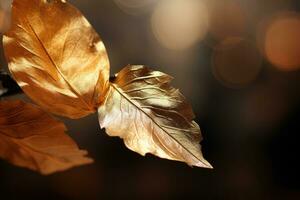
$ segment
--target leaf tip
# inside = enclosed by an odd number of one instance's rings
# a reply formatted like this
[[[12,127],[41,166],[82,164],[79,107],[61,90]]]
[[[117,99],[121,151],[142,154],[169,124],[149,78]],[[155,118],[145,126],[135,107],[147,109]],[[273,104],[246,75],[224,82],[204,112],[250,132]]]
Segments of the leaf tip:
[[[200,161],[195,164],[194,165],[194,166],[204,168],[210,169],[214,169],[212,165],[207,161],[204,159]]]

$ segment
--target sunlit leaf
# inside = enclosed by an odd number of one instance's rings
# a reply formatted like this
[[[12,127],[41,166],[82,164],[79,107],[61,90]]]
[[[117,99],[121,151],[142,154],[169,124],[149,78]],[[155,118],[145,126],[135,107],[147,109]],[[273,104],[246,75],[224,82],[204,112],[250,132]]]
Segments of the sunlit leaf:
[[[4,38],[4,48],[10,71],[25,93],[45,109],[53,113],[73,118],[79,118],[95,112],[101,101],[102,92],[108,87],[109,71],[109,62],[104,45],[98,35],[89,23],[77,9],[65,1],[61,0],[14,0],[12,10],[12,27],[6,34]]]
[[[65,133],[66,128],[65,128],[64,124],[54,119],[43,111],[32,105],[19,101],[0,101],[0,157],[15,165],[28,168],[39,172],[43,174],[47,174],[68,169],[72,167],[87,164],[92,162],[92,159],[85,157],[87,152],[79,149],[75,142],[67,135]]]
[[[112,81],[104,102],[98,109],[99,117],[99,121],[102,128],[105,128],[107,133],[111,136],[118,136],[124,139],[126,146],[130,149],[142,155],[147,153],[151,153],[162,158],[186,162],[190,165],[201,167],[212,168],[210,164],[203,158],[200,147],[201,135],[199,127],[193,120],[194,116],[192,109],[180,92],[169,85],[172,78],[165,74],[157,71],[153,71],[146,67],[142,66],[127,66],[117,74],[115,80]]]

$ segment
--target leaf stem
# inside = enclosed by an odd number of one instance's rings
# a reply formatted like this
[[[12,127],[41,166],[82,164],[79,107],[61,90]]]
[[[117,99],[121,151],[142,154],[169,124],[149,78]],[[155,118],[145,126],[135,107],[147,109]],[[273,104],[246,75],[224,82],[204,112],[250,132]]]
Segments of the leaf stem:
[[[22,93],[22,91],[20,87],[18,85],[11,77],[8,73],[5,72],[0,70],[0,97],[15,95],[15,94]]]

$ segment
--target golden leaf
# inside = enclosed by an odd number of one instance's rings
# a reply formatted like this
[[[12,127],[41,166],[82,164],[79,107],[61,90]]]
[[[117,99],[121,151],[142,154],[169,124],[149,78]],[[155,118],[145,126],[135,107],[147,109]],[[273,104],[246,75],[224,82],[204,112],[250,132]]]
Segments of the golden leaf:
[[[199,126],[193,121],[194,115],[190,106],[180,92],[169,85],[172,78],[161,72],[151,70],[144,66],[127,66],[117,74],[115,80],[112,81],[103,104],[98,109],[99,120],[101,127],[106,129],[107,133],[111,136],[118,136],[124,139],[125,145],[130,149],[142,155],[147,153],[151,153],[162,158],[186,162],[190,165],[199,167],[212,168],[212,166],[203,158],[200,147],[201,135]]]
[[[92,162],[92,159],[85,157],[87,152],[79,149],[75,142],[70,137],[64,133],[66,129],[63,123],[57,121],[43,111],[32,105],[19,101],[0,101],[0,157],[10,162],[15,165],[28,168],[32,170],[38,171],[44,175],[68,169],[72,167],[87,164]]]
[[[12,10],[12,27],[6,34],[3,41],[6,56],[10,70],[15,79],[27,95],[44,108],[52,113],[72,118],[79,118],[95,112],[101,101],[102,92],[108,87],[109,71],[109,60],[103,43],[93,28],[80,12],[70,4],[63,0],[14,0]]]

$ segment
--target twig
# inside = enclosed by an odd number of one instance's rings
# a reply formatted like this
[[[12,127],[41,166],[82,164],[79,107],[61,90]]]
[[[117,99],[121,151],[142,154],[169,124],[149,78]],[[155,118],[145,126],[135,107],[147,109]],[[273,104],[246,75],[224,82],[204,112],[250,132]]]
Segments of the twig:
[[[0,71],[0,97],[9,96],[17,94],[22,92],[22,91],[15,81],[13,80],[9,74],[3,71]]]

